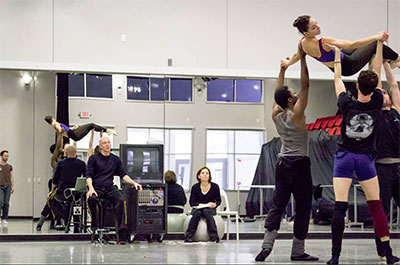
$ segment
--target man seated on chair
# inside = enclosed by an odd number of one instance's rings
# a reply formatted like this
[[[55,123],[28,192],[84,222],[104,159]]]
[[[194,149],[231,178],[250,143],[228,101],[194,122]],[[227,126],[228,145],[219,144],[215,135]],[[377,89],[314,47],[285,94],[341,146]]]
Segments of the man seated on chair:
[[[91,226],[93,234],[98,227],[97,208],[100,199],[106,199],[112,202],[118,222],[118,232],[120,243],[125,243],[129,238],[127,229],[126,208],[122,194],[117,187],[113,185],[113,181],[114,175],[120,176],[121,179],[130,184],[134,185],[135,188],[142,191],[142,186],[131,179],[126,173],[122,166],[122,162],[118,157],[111,153],[111,143],[109,137],[102,137],[99,141],[100,152],[92,155],[88,160],[87,173],[87,183],[90,190],[87,192],[88,204],[92,220]]]
[[[47,201],[46,205],[41,213],[41,216],[36,228],[37,231],[41,231],[41,228],[46,218],[51,212],[55,217],[57,221],[61,221],[61,225],[55,228],[65,229],[63,223],[67,220],[68,216],[68,203],[72,198],[71,196],[68,201],[65,197],[64,191],[69,188],[73,188],[75,185],[76,179],[81,176],[86,177],[86,164],[82,161],[76,157],[76,150],[73,145],[65,144],[64,151],[66,155],[66,159],[64,159],[58,162],[55,171],[52,181],[52,187],[50,192],[47,197]],[[76,232],[76,228],[74,231]]]

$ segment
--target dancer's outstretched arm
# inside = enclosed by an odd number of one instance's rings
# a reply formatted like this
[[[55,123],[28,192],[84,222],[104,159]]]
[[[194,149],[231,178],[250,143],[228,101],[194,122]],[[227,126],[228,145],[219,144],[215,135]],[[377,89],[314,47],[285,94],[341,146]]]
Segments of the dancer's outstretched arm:
[[[342,74],[341,59],[341,53],[340,49],[336,46],[331,46],[335,51],[334,71],[334,81],[336,94],[337,98],[342,92],[346,92],[345,86],[342,79],[341,74]]]
[[[298,47],[297,51],[296,52],[291,58],[287,57],[286,59],[282,59],[281,62],[281,67],[282,65],[285,69],[285,70],[291,65],[297,63],[300,59],[300,48]],[[301,39],[299,42],[299,46],[300,46]]]
[[[392,70],[388,62],[386,62],[383,64],[386,76],[387,82],[389,86],[391,95],[392,107],[396,109],[399,113],[400,111],[400,92],[398,84],[393,75]]]
[[[336,46],[341,49],[355,49],[366,46],[367,45],[375,41],[386,41],[388,37],[387,31],[383,31],[376,35],[354,41],[343,40],[330,37],[324,37],[323,36],[322,41],[324,45],[329,44]]]
[[[378,76],[378,84],[377,88],[382,89],[381,76],[381,71],[383,59],[383,52],[382,54],[383,48],[383,41],[378,41],[377,44],[375,57],[373,59],[371,64],[372,66],[372,71],[374,71]]]
[[[303,121],[304,119],[304,114],[306,107],[308,103],[309,85],[309,74],[306,59],[306,55],[302,49],[299,49],[300,53],[301,67],[301,86],[298,95],[298,99],[294,106],[293,111],[293,119],[295,122],[298,121]]]
[[[92,155],[93,155],[94,152],[93,147],[94,131],[94,129],[91,130],[91,135],[89,143],[88,154],[88,158]]]
[[[285,72],[287,68],[282,64],[282,60],[280,70],[275,88],[275,92],[284,85],[284,82]],[[274,99],[274,101],[272,111],[272,115],[273,121],[277,115],[284,110],[277,104],[276,103]]]
[[[62,149],[63,139],[63,135],[64,134],[56,132],[57,137],[56,144],[53,154],[51,158],[51,164],[52,168],[56,168],[58,160],[59,160],[59,156]]]

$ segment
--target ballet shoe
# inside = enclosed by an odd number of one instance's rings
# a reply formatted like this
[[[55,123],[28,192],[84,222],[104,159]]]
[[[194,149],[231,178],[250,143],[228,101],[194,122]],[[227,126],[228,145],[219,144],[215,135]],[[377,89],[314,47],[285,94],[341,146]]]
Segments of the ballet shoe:
[[[260,253],[256,256],[255,261],[265,261],[265,260],[270,254],[272,250],[271,248],[263,248]]]
[[[334,264],[339,264],[339,256],[337,255],[332,255],[332,257],[328,262],[327,260],[327,264],[331,265]]]
[[[399,257],[395,256],[390,256],[392,257],[386,257],[386,264],[395,264],[400,261]]]
[[[312,256],[306,253],[301,254],[303,255],[297,256],[293,256],[292,254],[291,259],[293,261],[318,261],[319,259],[318,257]]]
[[[116,130],[112,129],[107,129],[106,132],[109,136],[112,135],[113,135],[117,136],[118,134]]]
[[[389,62],[391,69],[400,68],[400,60],[396,60],[398,61],[391,61]]]

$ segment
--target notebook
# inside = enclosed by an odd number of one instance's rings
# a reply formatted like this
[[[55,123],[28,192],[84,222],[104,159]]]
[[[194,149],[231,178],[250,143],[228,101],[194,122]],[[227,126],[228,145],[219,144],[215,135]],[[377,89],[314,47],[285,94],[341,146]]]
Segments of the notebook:
[[[74,190],[78,192],[86,192],[88,191],[87,186],[86,178],[82,177],[78,177],[76,180],[76,181],[75,185]]]

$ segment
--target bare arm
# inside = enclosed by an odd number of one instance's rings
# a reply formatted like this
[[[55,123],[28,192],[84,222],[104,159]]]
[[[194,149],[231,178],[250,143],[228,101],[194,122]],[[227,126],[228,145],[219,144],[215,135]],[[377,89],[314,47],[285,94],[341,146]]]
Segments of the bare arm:
[[[399,112],[400,112],[400,92],[398,84],[396,81],[392,72],[392,70],[388,62],[386,62],[383,64],[386,76],[387,82],[389,86],[391,95],[392,106]]]
[[[56,145],[53,154],[51,158],[51,164],[52,168],[56,168],[59,157],[60,152],[62,148],[63,138],[63,134],[57,132],[57,136]]]
[[[281,60],[281,66],[277,81],[275,88],[275,92],[284,85],[284,82],[285,72],[287,68],[284,66],[283,65]],[[275,119],[276,115],[283,111],[282,110],[282,109],[274,100],[272,112],[272,116],[273,120]]]
[[[335,49],[335,53],[334,72],[334,81],[336,94],[337,98],[342,92],[346,92],[345,86],[342,80],[341,76],[342,72],[341,61],[341,53],[339,48],[335,46],[336,47],[332,47]]]
[[[376,53],[374,58],[372,61],[372,71],[374,71],[378,76],[378,88],[381,89],[382,89],[381,76],[381,70],[383,58],[382,52],[383,48],[383,43],[382,41],[378,41],[377,44]]]
[[[282,64],[285,69],[286,69],[291,65],[297,63],[300,59],[300,53],[299,48],[298,48],[295,54],[290,58],[289,57],[285,59],[281,60],[281,66]]]
[[[93,155],[94,152],[93,147],[94,131],[94,129],[91,130],[91,135],[89,143],[88,154],[88,158],[92,155]]]
[[[301,87],[298,94],[298,99],[294,106],[293,111],[293,119],[295,122],[298,121],[303,121],[304,119],[304,113],[308,102],[309,82],[309,76],[307,64],[305,56],[307,55],[301,50],[300,49],[301,71]]]
[[[11,194],[14,193],[14,182],[13,173],[14,172],[10,171],[10,175],[11,187]]]
[[[383,41],[387,40],[388,36],[386,32],[384,31],[385,32],[380,32],[379,34],[369,37],[361,39],[354,41],[352,41],[337,39],[330,37],[323,37],[322,41],[325,46],[326,44],[327,43],[336,46],[341,49],[354,49],[358,48],[363,47],[375,41],[381,40]]]

